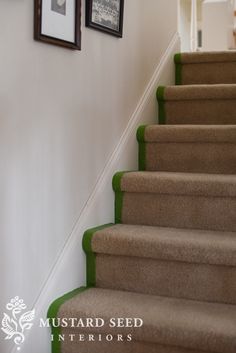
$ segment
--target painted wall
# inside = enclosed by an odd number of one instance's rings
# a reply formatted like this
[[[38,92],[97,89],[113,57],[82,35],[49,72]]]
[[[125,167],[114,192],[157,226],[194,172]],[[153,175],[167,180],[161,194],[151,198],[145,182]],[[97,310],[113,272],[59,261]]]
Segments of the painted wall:
[[[1,282],[0,313],[4,310],[6,303],[15,295],[22,297],[30,309],[34,306],[45,315],[48,301],[69,290],[84,283],[85,268],[81,245],[81,236],[86,227],[113,221],[113,198],[110,175],[116,168],[129,169],[137,167],[137,146],[135,142],[135,125],[132,131],[132,142],[127,139],[125,133],[139,106],[146,107],[139,112],[142,121],[148,122],[155,121],[156,105],[153,90],[151,100],[142,96],[152,77],[177,29],[177,0],[129,0],[125,2],[124,23],[124,39],[118,39],[84,27],[84,0],[82,4],[83,23],[82,28],[82,52],[72,51],[36,42],[32,38],[33,34],[33,0],[0,0],[0,218],[0,254]],[[43,333],[39,336],[36,326],[35,333],[21,352],[49,353],[49,345]],[[158,79],[164,83],[173,81],[173,62],[166,59],[166,69]],[[9,352],[13,347],[0,332],[0,351]],[[116,148],[125,141],[126,151]],[[170,50],[178,50],[177,38]],[[103,180],[103,188],[99,189],[98,180]],[[88,212],[92,202],[93,212]],[[110,173],[104,173],[109,166]]]
[[[203,50],[210,51],[218,51],[227,50],[235,46],[233,33],[234,21],[234,0],[205,0],[203,3],[203,21],[202,25],[203,29]]]
[[[190,51],[191,33],[191,0],[178,0],[179,2],[179,6],[178,27],[181,39],[181,51],[186,52]],[[197,0],[197,20],[198,30],[202,29],[202,4],[203,0]]]
[[[187,0],[179,0],[179,13],[178,20],[179,18],[178,26],[181,37],[181,51],[186,52],[186,51],[190,51],[190,31],[191,11],[191,1]]]

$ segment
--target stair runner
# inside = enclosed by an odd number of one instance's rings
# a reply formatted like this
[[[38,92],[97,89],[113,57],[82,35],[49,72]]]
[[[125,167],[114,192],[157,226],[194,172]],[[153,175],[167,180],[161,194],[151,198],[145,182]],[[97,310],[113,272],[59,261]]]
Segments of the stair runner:
[[[88,327],[64,327],[61,320],[59,327],[52,327],[52,353],[204,353],[236,353],[236,347],[236,83],[236,52],[176,54],[175,58],[176,70],[176,86],[157,88],[157,96],[159,107],[159,125],[140,126],[137,132],[139,147],[139,171],[116,173],[113,179],[113,187],[115,194],[115,223],[88,230],[84,233],[83,246],[87,260],[87,287],[77,289],[54,301],[48,311],[48,318],[67,319],[72,317],[79,319],[94,318],[93,324]],[[94,327],[96,318],[104,320],[100,327]],[[125,327],[118,327],[119,318],[131,318],[127,321],[121,320]],[[111,317],[115,319],[113,328],[110,324]],[[80,340],[68,339],[80,335]]]

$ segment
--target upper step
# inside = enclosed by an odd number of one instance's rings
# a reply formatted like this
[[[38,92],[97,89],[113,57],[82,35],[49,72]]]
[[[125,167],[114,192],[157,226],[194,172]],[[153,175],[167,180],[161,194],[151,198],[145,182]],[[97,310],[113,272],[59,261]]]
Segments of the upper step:
[[[58,312],[57,317],[68,319],[72,317],[86,320],[86,318],[102,318],[105,324],[99,328],[86,328],[80,327],[72,329],[60,327],[61,334],[77,333],[108,334],[116,335],[121,334],[125,335],[132,334],[132,341],[139,342],[147,342],[182,348],[200,350],[217,353],[235,353],[236,349],[236,306],[230,305],[207,303],[170,298],[146,295],[129,292],[90,288],[76,295],[61,305]],[[143,320],[143,326],[139,328],[131,327],[110,327],[109,324],[112,317],[117,324],[119,318],[139,318]],[[132,325],[134,320],[129,321]]]
[[[159,171],[190,172],[236,174],[236,125],[149,125],[139,127],[137,133],[137,137],[139,144],[139,170]]]
[[[236,51],[226,51],[224,52],[207,52],[185,53],[180,53],[176,54],[174,59],[176,66],[176,85],[208,84],[212,84],[225,83],[225,84],[236,83]]]
[[[228,124],[236,124],[236,84],[219,84],[217,85],[198,85],[158,87],[157,92],[157,98],[159,105],[159,123],[164,124],[193,124],[198,125],[211,124],[215,125]]]
[[[231,231],[236,231],[236,176],[230,175],[186,173],[150,172],[130,172],[126,173],[117,173],[113,179],[113,187],[116,192],[116,206],[115,210],[117,223],[136,224],[170,227]]]

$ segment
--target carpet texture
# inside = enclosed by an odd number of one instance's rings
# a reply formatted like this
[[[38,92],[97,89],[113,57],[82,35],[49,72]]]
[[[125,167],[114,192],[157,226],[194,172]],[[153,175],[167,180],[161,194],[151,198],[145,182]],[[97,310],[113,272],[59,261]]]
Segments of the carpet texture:
[[[170,346],[165,346],[153,343],[139,342],[134,341],[130,343],[112,341],[111,343],[102,341],[98,343],[89,341],[79,342],[70,342],[70,346],[64,342],[62,342],[62,349],[64,353],[81,353],[79,352],[88,353],[95,353],[99,352],[106,353],[138,353],[211,353],[213,352],[198,350],[192,350]],[[79,345],[79,350],[77,349]]]
[[[96,274],[96,286],[102,288],[109,288],[151,294],[219,302],[230,303],[236,303],[236,260],[235,256],[236,246],[236,238],[234,233],[189,230],[140,226],[132,226],[120,224],[95,232],[90,241],[92,250],[96,256],[95,270]]]
[[[214,230],[236,231],[236,179],[234,175],[197,174],[198,173],[178,173],[141,171],[135,172],[124,173],[120,181],[120,186],[114,188],[115,192],[122,195],[122,208],[116,207],[116,218],[121,220],[122,223],[183,228],[190,228]],[[116,186],[119,183],[113,182]]]
[[[151,125],[146,127],[141,126],[137,132],[137,136],[139,144],[139,170],[159,171],[205,173],[228,174],[236,174],[236,126],[231,125]]]
[[[146,295],[116,290],[91,288],[86,291],[64,303],[60,308],[58,313],[58,317],[99,318],[101,314],[105,322],[104,326],[98,329],[92,328],[78,328],[79,333],[91,333],[111,334],[115,335],[120,334],[121,329],[116,327],[114,328],[109,327],[110,318],[116,318],[133,317],[142,319],[144,323],[142,328],[122,328],[123,336],[132,333],[134,341],[149,342],[165,345],[181,346],[179,347],[226,353],[235,353],[236,347],[236,307],[232,305],[209,303],[180,299]],[[67,329],[63,329],[62,332],[67,332]]]
[[[175,55],[176,75],[176,84],[188,85],[195,84],[217,84],[221,83],[230,84],[236,82],[236,51],[230,52],[215,52],[183,53]]]
[[[160,122],[168,124],[212,124],[210,125],[232,124],[236,124],[236,84],[231,84],[227,85],[223,84],[217,85],[201,85],[179,86],[159,87],[157,91],[157,97],[159,104],[159,116]]]
[[[119,172],[114,175],[112,183],[115,194],[115,222],[87,230],[84,234],[82,245],[86,255],[87,286],[73,291],[56,300],[51,304],[48,314],[52,328],[52,353],[236,353],[236,158],[236,52],[178,53],[174,57],[176,68],[176,86],[157,88],[159,110],[159,125],[140,126],[136,132],[139,146],[139,171]],[[72,324],[71,318],[80,322],[77,326]],[[53,318],[60,321],[56,326],[53,322]],[[144,325],[135,326],[141,319]],[[117,324],[112,328],[111,320]]]

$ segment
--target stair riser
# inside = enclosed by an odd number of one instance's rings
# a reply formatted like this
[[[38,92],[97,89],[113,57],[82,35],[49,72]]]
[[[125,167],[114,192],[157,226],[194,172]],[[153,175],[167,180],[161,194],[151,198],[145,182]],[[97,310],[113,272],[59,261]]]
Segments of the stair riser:
[[[218,125],[223,124],[236,124],[236,100],[219,100],[213,99],[211,100],[194,100],[172,101],[168,101],[164,102],[164,110],[162,109],[163,112],[159,113],[160,121],[165,121],[166,124],[172,124],[176,125],[181,124],[196,124],[194,125],[210,124],[210,125],[214,124]]]
[[[216,143],[218,144],[210,143],[146,143],[144,147],[140,144],[140,149],[144,148],[145,152],[144,162],[145,170],[152,171],[186,172],[226,174],[236,174],[236,145],[228,143]]]
[[[124,290],[153,295],[182,298],[195,300],[216,302],[232,304],[236,304],[236,267],[201,264],[195,264],[180,262],[155,260],[136,257],[116,256],[97,254],[96,259],[96,285],[99,287],[120,290]]]
[[[169,346],[164,346],[152,343],[140,342],[134,342],[136,341],[124,343],[120,342],[92,342],[82,341],[78,343],[77,341],[71,342],[69,344],[66,341],[61,343],[61,353],[96,353],[100,352],[105,353],[138,353],[215,353],[209,351],[191,350]],[[61,329],[61,334],[63,334],[69,339],[68,333],[65,329]],[[95,335],[96,339],[98,337]],[[79,346],[79,351],[77,350]]]
[[[236,231],[236,198],[226,197],[228,198],[196,196],[172,195],[145,193],[137,193],[123,193],[120,207],[116,207],[116,220],[126,224],[130,224],[160,226],[178,228],[183,228],[213,230]],[[118,199],[116,194],[116,200]]]
[[[210,63],[188,64],[179,64],[178,68],[176,65],[176,75],[178,71],[180,74],[180,78],[176,77],[176,83],[184,85],[201,84],[232,84],[236,82],[236,62],[228,62],[226,63]]]

